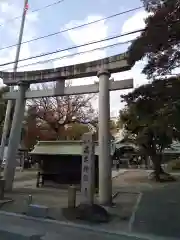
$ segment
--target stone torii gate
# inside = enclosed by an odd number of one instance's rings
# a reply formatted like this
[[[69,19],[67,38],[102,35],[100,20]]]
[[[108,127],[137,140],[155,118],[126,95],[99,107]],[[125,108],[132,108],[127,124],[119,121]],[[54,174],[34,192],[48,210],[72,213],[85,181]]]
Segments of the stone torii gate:
[[[109,128],[110,110],[109,91],[133,88],[133,79],[131,79],[116,81],[109,80],[111,73],[126,71],[131,69],[131,67],[127,61],[127,53],[123,54],[117,55],[111,57],[99,60],[75,65],[53,69],[49,69],[33,71],[17,72],[18,73],[10,72],[0,72],[0,76],[3,80],[3,83],[9,86],[18,85],[20,89],[17,91],[9,92],[4,95],[4,99],[16,100],[16,101],[12,125],[10,133],[6,164],[4,172],[4,176],[6,183],[6,190],[12,190],[15,172],[15,158],[17,151],[19,145],[25,108],[26,100],[27,99],[56,96],[74,95],[99,92],[99,168],[99,199],[101,204],[107,204],[111,203],[112,193],[111,163],[110,158],[110,139]],[[81,86],[65,87],[65,81],[69,79],[82,78],[92,76],[97,76],[99,79],[99,83]],[[30,84],[47,82],[56,81],[56,87],[48,90],[30,90]]]

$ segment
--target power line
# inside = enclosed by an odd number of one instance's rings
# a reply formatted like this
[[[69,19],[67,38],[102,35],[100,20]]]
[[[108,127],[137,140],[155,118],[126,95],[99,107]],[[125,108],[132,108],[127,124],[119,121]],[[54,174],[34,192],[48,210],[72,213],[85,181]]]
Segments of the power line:
[[[107,38],[99,40],[86,43],[79,45],[74,46],[63,49],[56,50],[51,52],[48,52],[33,56],[28,58],[20,59],[19,58],[19,62],[25,61],[33,59],[40,57],[42,57],[50,55],[57,53],[62,52],[69,50],[75,49],[81,47],[87,46],[93,44],[99,43],[111,40],[116,39],[116,38],[125,36],[136,33],[144,31],[144,29],[141,29],[134,31],[122,34],[121,34]],[[0,64],[0,67],[12,64],[15,62],[13,60],[12,62],[8,62],[3,64]]]
[[[69,31],[70,31],[83,27],[93,24],[106,20],[116,17],[120,15],[121,15],[137,10],[143,8],[142,6],[140,7],[134,8],[126,11],[117,13],[97,20],[88,22],[88,23],[83,24],[73,27],[69,28],[56,32],[46,35],[35,38],[22,42],[21,45],[24,44],[25,44],[36,41],[42,39],[57,35],[61,33],[63,33]],[[13,45],[6,46],[2,48],[0,48],[0,51],[3,50],[11,48],[15,46],[17,46],[17,44],[13,44]]]
[[[64,0],[61,0],[57,1],[51,4],[46,5],[43,7],[36,9],[35,9],[29,12],[32,13],[37,12],[45,9],[56,5],[60,3],[66,1]],[[2,27],[7,23],[14,21],[21,18],[21,15],[7,20],[6,20],[5,24],[1,24],[0,27]]]
[[[50,7],[54,6],[61,3],[65,1],[66,0],[61,0],[57,1],[48,5],[45,6],[38,9],[32,10],[31,13],[32,13],[43,10]]]
[[[108,48],[110,48],[121,45],[125,44],[132,43],[133,40],[128,40],[130,41],[121,42],[109,45],[103,47],[93,48],[95,49],[80,52],[66,55],[63,56],[50,59],[39,61],[32,63],[23,65],[18,67],[18,68],[22,68],[28,66],[36,65],[38,64],[42,64],[58,60],[71,57],[78,55],[79,55],[92,52],[94,51],[101,50]],[[9,71],[13,69],[11,68],[3,70],[4,71]]]

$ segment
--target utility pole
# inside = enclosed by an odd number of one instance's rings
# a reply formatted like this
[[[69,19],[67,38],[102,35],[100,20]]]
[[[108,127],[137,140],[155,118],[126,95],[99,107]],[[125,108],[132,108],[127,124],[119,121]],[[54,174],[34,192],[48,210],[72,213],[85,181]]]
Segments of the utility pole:
[[[8,100],[6,111],[6,113],[4,123],[2,136],[1,140],[0,155],[0,166],[3,160],[4,155],[4,151],[6,143],[8,132],[10,126],[10,122],[11,112],[13,104],[12,100]],[[21,46],[23,34],[25,22],[27,10],[28,10],[28,0],[25,0],[23,10],[21,23],[19,35],[17,47],[13,72],[16,73],[18,65],[19,58]],[[10,88],[10,91],[13,91],[14,89],[14,87],[12,85]]]

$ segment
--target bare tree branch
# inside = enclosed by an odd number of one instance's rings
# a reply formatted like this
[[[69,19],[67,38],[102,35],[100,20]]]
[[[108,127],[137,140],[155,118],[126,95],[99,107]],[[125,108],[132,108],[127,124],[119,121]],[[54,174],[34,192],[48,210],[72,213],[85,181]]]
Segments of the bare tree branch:
[[[90,94],[88,95],[81,95],[65,96],[59,97],[61,96],[51,97],[45,97],[38,99],[33,99],[27,102],[28,109],[34,109],[34,117],[37,121],[39,126],[44,127],[45,125],[50,127],[51,131],[56,133],[57,139],[61,133],[62,129],[64,126],[73,122],[73,116],[78,120],[87,121],[92,121],[97,116],[92,106],[91,100],[97,95],[95,94]],[[36,88],[38,89],[46,89],[55,85],[53,84],[44,84]],[[71,83],[68,83],[69,87]]]

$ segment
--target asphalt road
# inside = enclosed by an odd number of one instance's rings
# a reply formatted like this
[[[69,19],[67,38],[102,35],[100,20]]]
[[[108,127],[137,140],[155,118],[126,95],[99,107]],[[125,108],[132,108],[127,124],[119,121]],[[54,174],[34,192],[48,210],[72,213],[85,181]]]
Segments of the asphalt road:
[[[38,237],[33,239],[45,240],[74,240],[84,239],[95,240],[148,240],[145,238],[135,237],[122,235],[103,233],[101,232],[82,229],[72,226],[65,225],[65,224],[45,222],[37,220],[29,220],[14,216],[7,216],[3,214],[0,214],[0,240],[21,239],[31,239],[30,237],[34,236]],[[155,237],[150,239],[155,240]]]
[[[133,230],[137,232],[152,234],[168,237],[175,237],[180,240],[180,183],[170,183],[169,185],[163,188],[150,191],[144,192],[138,208],[135,217],[135,221],[133,225]]]

